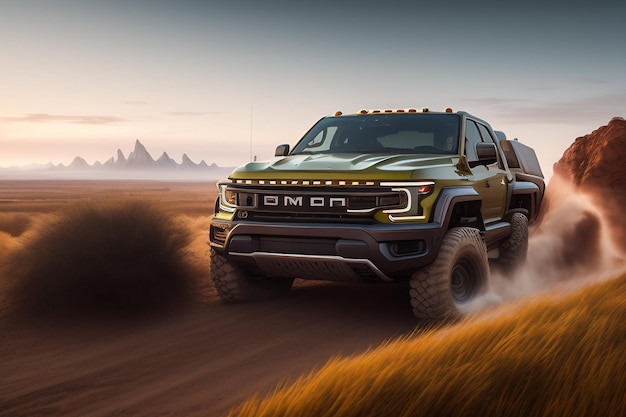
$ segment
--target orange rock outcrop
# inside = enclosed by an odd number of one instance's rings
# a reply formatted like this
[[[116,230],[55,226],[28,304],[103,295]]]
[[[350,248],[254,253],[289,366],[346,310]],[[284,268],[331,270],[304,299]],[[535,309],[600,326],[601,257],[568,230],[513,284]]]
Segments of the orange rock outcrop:
[[[601,214],[609,228],[616,246],[626,253],[626,120],[620,117],[615,117],[605,126],[599,128],[591,133],[576,139],[574,143],[565,151],[562,157],[554,166],[554,175],[570,181],[575,187],[591,196],[596,207],[603,212]],[[552,194],[548,185],[548,195]]]

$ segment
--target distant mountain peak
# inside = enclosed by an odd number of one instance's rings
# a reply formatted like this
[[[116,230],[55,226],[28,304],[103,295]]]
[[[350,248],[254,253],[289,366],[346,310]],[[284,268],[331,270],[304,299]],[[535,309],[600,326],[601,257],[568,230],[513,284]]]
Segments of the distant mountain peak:
[[[1,171],[10,169],[22,171],[29,170],[47,172],[54,171],[54,175],[69,176],[74,171],[84,178],[91,177],[97,178],[106,177],[116,178],[153,177],[178,178],[222,178],[230,172],[232,168],[221,168],[214,163],[208,164],[203,160],[196,164],[186,153],[182,155],[182,160],[179,164],[164,151],[157,160],[154,159],[140,140],[136,139],[133,150],[126,158],[121,149],[117,149],[115,154],[103,163],[97,161],[90,165],[82,156],[76,156],[69,165],[49,163],[45,165],[39,164],[27,167],[18,167],[0,168]]]
[[[86,161],[85,159],[79,156],[76,156],[73,160],[69,166],[69,167],[77,169],[82,169],[89,168],[90,166]]]
[[[197,168],[200,166],[199,165],[193,162],[185,152],[182,157],[181,167],[185,169],[189,169]]]
[[[147,150],[143,144],[137,139],[135,143],[134,151],[137,152],[143,152],[147,153]]]
[[[162,154],[156,161],[157,166],[161,168],[177,168],[177,163],[173,160],[175,159],[170,158],[166,151],[162,153]]]
[[[137,139],[135,143],[135,148],[130,154],[126,162],[125,166],[129,168],[138,169],[152,168],[156,165],[154,160],[143,144]]]

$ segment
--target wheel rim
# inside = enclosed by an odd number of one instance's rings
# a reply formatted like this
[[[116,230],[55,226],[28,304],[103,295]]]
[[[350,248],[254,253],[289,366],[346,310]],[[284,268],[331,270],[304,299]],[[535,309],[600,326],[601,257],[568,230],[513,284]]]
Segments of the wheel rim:
[[[474,297],[476,289],[476,282],[477,278],[475,276],[477,271],[472,266],[470,263],[465,260],[457,263],[452,270],[451,281],[451,292],[453,297],[457,302],[461,303],[469,301]]]

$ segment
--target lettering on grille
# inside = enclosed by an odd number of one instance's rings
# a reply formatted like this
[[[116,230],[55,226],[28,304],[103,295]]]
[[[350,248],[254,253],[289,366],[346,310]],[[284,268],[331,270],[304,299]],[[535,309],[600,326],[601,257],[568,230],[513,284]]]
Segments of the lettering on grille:
[[[311,196],[277,195],[263,195],[260,201],[260,209],[265,209],[278,210],[282,209],[287,210],[299,209],[316,211],[320,210],[343,211],[345,212],[348,206],[348,198],[339,196]]]

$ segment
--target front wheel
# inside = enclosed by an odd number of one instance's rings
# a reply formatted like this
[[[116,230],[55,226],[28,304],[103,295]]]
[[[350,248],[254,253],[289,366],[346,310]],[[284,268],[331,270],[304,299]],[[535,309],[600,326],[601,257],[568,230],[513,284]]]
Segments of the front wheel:
[[[443,239],[439,254],[434,262],[430,265],[414,272],[410,281],[410,289],[411,303],[414,315],[418,318],[428,320],[456,319],[462,316],[468,303],[485,291],[489,277],[489,269],[486,245],[478,230],[473,228],[461,227],[451,229],[447,232]]]
[[[293,282],[293,278],[255,278],[242,268],[235,264],[229,262],[227,258],[217,253],[215,250],[211,249],[210,259],[211,263],[211,277],[215,287],[220,297],[223,301],[235,303],[251,301],[275,297],[287,292],[291,287]]]

